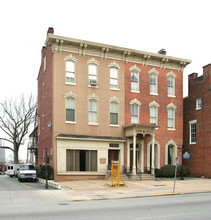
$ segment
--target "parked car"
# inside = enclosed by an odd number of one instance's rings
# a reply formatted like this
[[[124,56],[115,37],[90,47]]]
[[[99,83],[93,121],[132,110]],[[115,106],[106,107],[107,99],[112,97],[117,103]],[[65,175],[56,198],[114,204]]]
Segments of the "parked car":
[[[15,177],[13,176],[17,177],[18,176],[19,166],[18,164],[8,164],[7,167],[7,175],[11,177]]]
[[[34,165],[30,164],[21,164],[19,168],[18,177],[18,179],[20,182],[24,180],[28,180],[35,181],[36,183],[37,179],[37,173],[35,168]]]
[[[3,175],[3,172],[0,167],[0,175]]]

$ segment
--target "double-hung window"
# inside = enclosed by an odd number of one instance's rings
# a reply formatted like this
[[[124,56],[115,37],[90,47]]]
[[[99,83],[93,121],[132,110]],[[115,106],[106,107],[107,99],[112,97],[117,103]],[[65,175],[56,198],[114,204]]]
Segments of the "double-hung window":
[[[75,62],[71,61],[66,61],[66,83],[75,83]]]
[[[94,64],[89,64],[89,84],[92,85],[97,85],[97,66]]]
[[[117,89],[118,87],[118,69],[115,67],[111,67],[110,70],[110,86],[111,90],[112,88]]]
[[[110,102],[110,125],[118,125],[118,103],[116,102]]]
[[[195,120],[191,121],[189,123],[189,144],[196,144],[196,125],[197,121]]]
[[[202,100],[203,99],[199,98],[197,99],[196,100],[196,110],[200,110],[202,107]]]
[[[175,96],[175,77],[171,76],[168,76],[168,96]]]
[[[151,106],[150,109],[150,124],[152,125],[156,125],[157,123],[157,107],[155,106]]]
[[[99,122],[97,120],[97,101],[93,99],[89,100],[89,123],[95,123]]]
[[[137,104],[132,104],[131,107],[131,123],[139,123],[139,105]]]
[[[66,100],[66,121],[69,122],[75,122],[75,98],[71,97],[67,97]]]
[[[174,117],[175,113],[173,112],[176,111],[172,108],[169,108],[168,111],[168,128],[170,129],[174,129],[174,119],[175,121]]]
[[[150,94],[157,94],[157,74],[153,73],[151,73],[150,76]]]
[[[139,91],[139,72],[135,70],[132,70],[131,73],[131,91]]]

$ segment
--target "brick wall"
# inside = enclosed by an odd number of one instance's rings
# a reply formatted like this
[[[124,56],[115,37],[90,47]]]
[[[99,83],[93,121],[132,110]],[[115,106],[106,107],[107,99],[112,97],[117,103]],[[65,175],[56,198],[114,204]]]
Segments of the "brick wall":
[[[211,89],[210,91],[211,85],[211,65],[209,64],[204,67],[203,71],[203,75],[198,77],[198,74],[196,73],[189,75],[189,96],[184,99],[184,142],[185,150],[190,153],[190,159],[184,160],[185,165],[189,166],[191,170],[191,174],[194,176],[202,176],[211,177],[211,116]],[[197,120],[196,129],[196,144],[189,144],[189,121],[193,120]],[[202,98],[202,109],[196,111],[196,99]]]
[[[49,126],[48,128],[48,123],[52,123],[52,58],[53,56],[52,51],[50,47],[43,47],[42,52],[42,57],[41,65],[38,77],[38,114],[39,122],[40,135],[38,130],[38,144],[39,148],[38,155],[38,165],[42,165],[43,163],[43,149],[47,149],[47,150],[49,154],[52,147],[52,129],[53,123],[50,128]],[[44,56],[46,56],[46,69],[44,72]],[[53,158],[51,154],[50,156],[50,164],[52,167],[53,163]],[[43,115],[44,117],[44,126],[43,123]]]
[[[168,141],[172,140],[177,144],[178,150],[178,156],[181,158],[182,154],[181,153],[181,148],[183,141],[183,84],[183,74],[175,70],[155,68],[159,73],[158,78],[158,95],[150,95],[149,75],[148,71],[152,69],[152,66],[142,66],[140,63],[135,65],[141,69],[139,76],[139,83],[140,93],[131,93],[131,71],[128,69],[135,64],[133,63],[126,63],[125,66],[125,124],[131,124],[131,110],[130,101],[136,98],[138,100],[141,102],[140,111],[140,124],[150,125],[150,116],[149,103],[153,101],[157,102],[160,106],[158,109],[158,123],[159,129],[155,130],[155,139],[160,145],[160,167],[165,166],[165,147]],[[176,106],[175,115],[175,130],[173,131],[167,129],[167,110],[166,106],[172,102]],[[176,75],[175,82],[175,97],[168,97],[167,92],[167,78],[166,74],[170,72],[171,71]],[[144,160],[146,164],[147,152],[145,149],[145,153]],[[147,138],[145,145],[151,140],[151,138]],[[182,162],[180,158],[180,163]],[[145,163],[144,167],[146,167]]]

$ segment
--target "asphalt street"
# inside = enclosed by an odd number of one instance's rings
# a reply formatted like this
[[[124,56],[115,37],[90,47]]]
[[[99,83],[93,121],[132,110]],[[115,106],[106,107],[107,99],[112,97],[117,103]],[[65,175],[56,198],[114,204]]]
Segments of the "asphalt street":
[[[45,185],[41,183],[37,182],[33,182],[29,181],[20,182],[19,183],[18,178],[14,177],[12,178],[6,175],[0,175],[0,191],[14,191],[31,190],[45,190]],[[54,190],[56,189],[49,186],[49,189]]]
[[[161,220],[178,220],[191,219],[195,220],[210,219],[211,213],[210,205],[211,203],[211,193],[204,193],[202,194],[195,194],[177,195],[167,196],[147,197],[130,199],[112,200],[89,201],[73,202],[50,203],[47,205],[36,204],[38,205],[30,204],[0,205],[0,218],[5,220],[10,219],[24,220],[27,219],[43,219],[47,220],[66,219],[102,219],[100,220],[109,219],[124,219],[147,220],[152,219]]]

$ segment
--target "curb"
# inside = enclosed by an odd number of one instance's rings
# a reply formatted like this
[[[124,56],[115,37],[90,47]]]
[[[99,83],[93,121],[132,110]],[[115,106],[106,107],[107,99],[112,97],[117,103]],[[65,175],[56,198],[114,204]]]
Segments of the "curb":
[[[48,185],[54,188],[61,190],[61,185],[51,180],[48,180]],[[46,184],[46,180],[41,178],[37,178],[38,180],[38,182],[45,184]]]

